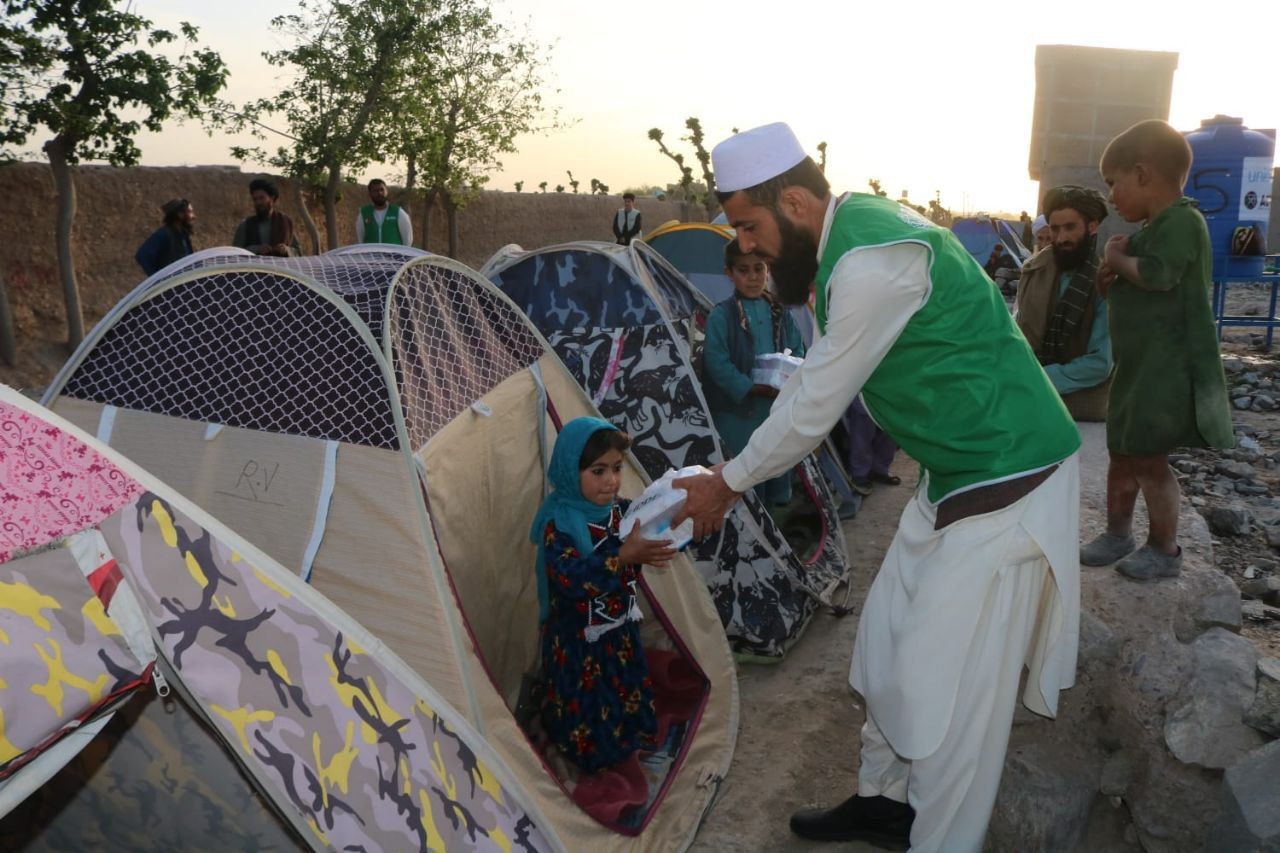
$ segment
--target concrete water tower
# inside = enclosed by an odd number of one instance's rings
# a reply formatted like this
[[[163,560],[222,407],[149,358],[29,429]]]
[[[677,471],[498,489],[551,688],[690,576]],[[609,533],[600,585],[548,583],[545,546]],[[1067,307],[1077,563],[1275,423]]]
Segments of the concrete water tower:
[[[1111,138],[1141,120],[1155,118],[1168,120],[1173,77],[1178,61],[1177,52],[1157,52],[1064,45],[1038,45],[1036,51],[1036,91],[1028,168],[1031,179],[1039,182],[1040,203],[1049,188],[1064,184],[1076,184],[1095,187],[1107,192],[1097,170],[1102,151]],[[1103,225],[1105,235],[1130,230],[1112,214]]]

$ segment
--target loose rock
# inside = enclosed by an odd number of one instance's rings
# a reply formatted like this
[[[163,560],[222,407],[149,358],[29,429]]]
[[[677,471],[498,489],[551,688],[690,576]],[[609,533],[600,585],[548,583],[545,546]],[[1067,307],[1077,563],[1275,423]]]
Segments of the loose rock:
[[[1254,467],[1245,462],[1224,460],[1217,463],[1214,467],[1214,472],[1236,480],[1243,479],[1252,479],[1255,475]]]
[[[1227,769],[1223,785],[1222,814],[1210,830],[1211,843],[1205,848],[1224,853],[1248,853],[1280,850],[1280,784],[1276,783],[1280,776],[1280,740],[1255,750]]]
[[[1270,576],[1243,581],[1239,586],[1241,593],[1255,599],[1263,600],[1270,604],[1280,604],[1280,577]]]
[[[1096,784],[1079,774],[1073,774],[1034,745],[1012,750],[1006,762],[999,792],[989,828],[985,850],[994,852],[1037,850],[1045,853],[1074,851],[1080,849],[1095,796]]]
[[[1080,615],[1079,659],[1084,663],[1114,659],[1119,651],[1119,643],[1111,628],[1090,612],[1082,609]]]
[[[1256,673],[1257,683],[1254,700],[1247,712],[1244,721],[1249,725],[1269,736],[1280,738],[1280,659],[1273,657],[1259,659]],[[1277,777],[1277,787],[1280,787],[1280,777]]]
[[[1244,535],[1250,532],[1250,516],[1248,511],[1238,506],[1220,506],[1210,508],[1206,515],[1206,519],[1212,532],[1216,535],[1225,536],[1237,536]]]
[[[1193,676],[1185,694],[1188,698],[1167,717],[1164,730],[1166,744],[1180,762],[1210,768],[1226,768],[1262,743],[1262,735],[1242,722],[1245,711],[1254,701],[1258,652],[1252,643],[1222,628],[1211,628],[1191,643],[1194,657]]]

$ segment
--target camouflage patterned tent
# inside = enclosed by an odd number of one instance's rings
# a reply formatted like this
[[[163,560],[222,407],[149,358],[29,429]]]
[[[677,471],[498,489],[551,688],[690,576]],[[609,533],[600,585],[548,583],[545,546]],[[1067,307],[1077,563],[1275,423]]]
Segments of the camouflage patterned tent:
[[[0,390],[0,637],[0,847],[6,850],[349,849],[550,850],[560,846],[505,763],[464,717],[366,630],[283,567],[141,469],[5,385]]]
[[[45,395],[46,404],[153,473],[319,590],[353,617],[375,628],[378,638],[480,730],[547,820],[538,827],[570,849],[622,850],[679,849],[690,842],[731,757],[737,717],[732,659],[701,582],[685,559],[668,572],[646,573],[644,639],[647,648],[671,650],[701,679],[697,706],[641,811],[606,827],[573,804],[575,778],[552,766],[517,723],[514,712],[524,676],[537,667],[537,612],[533,549],[526,532],[545,489],[544,467],[559,423],[596,410],[529,323],[497,289],[460,264],[445,259],[372,249],[311,258],[255,259],[210,251],[171,275],[156,275],[115,307],[75,354]],[[645,483],[635,468],[628,471],[623,493],[636,495]]]
[[[671,468],[717,464],[725,458],[697,377],[702,332],[711,304],[653,249],[640,242],[624,248],[607,243],[577,242],[525,253],[511,246],[495,255],[483,270],[529,316],[606,417],[633,436],[635,454],[652,478]],[[847,575],[845,544],[830,489],[810,456],[797,469],[818,534],[810,554],[798,554],[752,492],[737,505],[719,535],[690,547],[736,654],[752,659],[778,660]]]

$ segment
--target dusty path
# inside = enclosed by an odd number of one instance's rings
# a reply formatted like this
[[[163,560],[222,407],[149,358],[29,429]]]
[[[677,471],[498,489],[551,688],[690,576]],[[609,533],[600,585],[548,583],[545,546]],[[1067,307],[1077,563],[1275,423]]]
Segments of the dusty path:
[[[716,803],[699,833],[691,851],[788,851],[833,850],[832,845],[807,843],[790,834],[787,821],[794,810],[809,804],[832,805],[851,794],[856,784],[857,735],[864,716],[846,682],[859,613],[871,581],[896,530],[899,517],[915,486],[918,466],[900,453],[892,471],[904,480],[898,487],[879,486],[865,501],[856,520],[844,523],[853,569],[852,613],[838,620],[826,612],[816,616],[805,635],[783,662],[776,665],[744,665],[739,668],[741,720],[734,762]],[[839,850],[873,850],[877,848],[849,844]]]

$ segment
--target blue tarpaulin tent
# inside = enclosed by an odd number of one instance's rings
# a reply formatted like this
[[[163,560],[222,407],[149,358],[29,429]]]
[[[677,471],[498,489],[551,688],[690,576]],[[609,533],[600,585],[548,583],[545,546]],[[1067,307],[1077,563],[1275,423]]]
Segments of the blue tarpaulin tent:
[[[978,214],[973,216],[956,219],[950,227],[969,253],[982,265],[986,264],[997,242],[1002,243],[1006,251],[1012,258],[1019,269],[1032,253],[1025,247],[1012,227],[1005,220],[995,219],[984,214]]]

